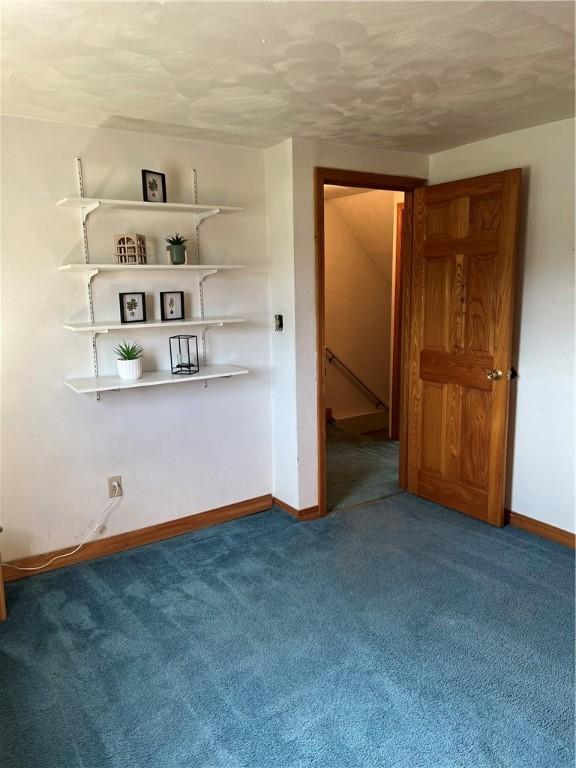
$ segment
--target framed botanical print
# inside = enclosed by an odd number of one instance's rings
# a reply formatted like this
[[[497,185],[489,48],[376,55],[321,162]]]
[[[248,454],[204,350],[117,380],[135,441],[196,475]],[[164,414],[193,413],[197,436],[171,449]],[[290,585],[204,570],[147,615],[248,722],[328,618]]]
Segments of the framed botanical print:
[[[145,202],[156,202],[163,203],[167,202],[166,189],[166,177],[164,173],[148,170],[142,170],[143,198]]]
[[[184,291],[174,291],[172,292],[160,292],[160,301],[161,321],[184,320]]]
[[[145,293],[141,292],[126,292],[119,294],[120,312],[120,318],[122,323],[137,323],[146,321],[146,312]]]

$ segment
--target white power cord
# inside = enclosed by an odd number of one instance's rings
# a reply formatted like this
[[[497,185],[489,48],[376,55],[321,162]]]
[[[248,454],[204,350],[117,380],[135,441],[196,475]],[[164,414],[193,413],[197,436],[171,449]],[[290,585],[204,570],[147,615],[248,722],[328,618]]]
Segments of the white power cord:
[[[80,544],[70,551],[56,556],[40,566],[32,567],[22,567],[7,563],[0,563],[1,567],[6,568],[11,568],[22,571],[32,571],[41,570],[47,567],[57,560],[69,557],[79,551],[98,530],[101,526],[110,510],[115,506],[121,495],[121,490],[119,485],[116,481],[113,485],[115,495],[112,499],[105,507],[99,516],[96,524],[89,531],[83,539]]]

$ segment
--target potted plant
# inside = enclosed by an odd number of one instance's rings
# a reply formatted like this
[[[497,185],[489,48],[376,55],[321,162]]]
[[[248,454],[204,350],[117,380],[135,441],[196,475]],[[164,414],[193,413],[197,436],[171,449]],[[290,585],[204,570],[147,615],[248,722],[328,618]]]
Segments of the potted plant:
[[[142,359],[143,349],[137,342],[127,343],[124,339],[121,344],[117,345],[114,350],[117,356],[117,367],[119,377],[124,380],[136,380],[142,377]]]
[[[186,252],[185,243],[188,241],[178,231],[174,234],[165,239],[168,244],[167,249],[170,253],[171,262],[175,265],[180,265],[185,263],[186,257]]]

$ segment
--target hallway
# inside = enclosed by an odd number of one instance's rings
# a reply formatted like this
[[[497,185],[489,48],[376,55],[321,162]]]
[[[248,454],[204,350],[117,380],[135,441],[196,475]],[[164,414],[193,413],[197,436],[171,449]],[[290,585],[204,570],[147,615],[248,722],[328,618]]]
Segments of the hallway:
[[[364,503],[394,495],[401,492],[398,482],[398,442],[382,440],[366,435],[357,435],[329,423],[327,427],[327,494],[329,511],[345,509]]]

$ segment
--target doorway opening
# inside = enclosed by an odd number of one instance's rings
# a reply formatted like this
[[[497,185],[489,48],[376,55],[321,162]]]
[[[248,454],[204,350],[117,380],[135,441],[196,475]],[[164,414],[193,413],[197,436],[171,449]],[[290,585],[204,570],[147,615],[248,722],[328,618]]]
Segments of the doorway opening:
[[[325,325],[325,364],[327,511],[343,509],[401,492],[398,482],[399,466],[398,415],[400,318],[395,316],[399,306],[397,270],[401,260],[400,248],[404,192],[333,185],[324,185]]]
[[[426,182],[422,179],[316,168],[318,374],[319,514],[350,507],[400,492],[404,486],[405,443],[402,439],[403,420],[401,412],[402,329],[406,320],[407,301],[403,276],[410,247],[412,190]]]

